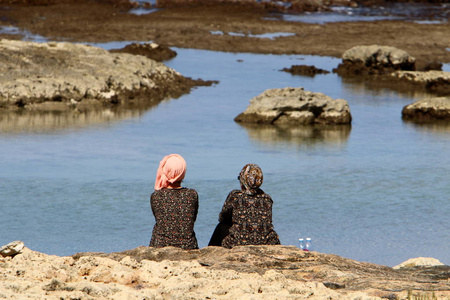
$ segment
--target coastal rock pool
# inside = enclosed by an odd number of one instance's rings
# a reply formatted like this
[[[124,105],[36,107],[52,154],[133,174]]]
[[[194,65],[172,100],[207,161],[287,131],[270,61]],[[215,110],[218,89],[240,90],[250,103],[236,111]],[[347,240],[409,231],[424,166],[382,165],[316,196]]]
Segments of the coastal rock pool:
[[[450,265],[450,220],[447,215],[450,210],[450,126],[433,124],[419,126],[401,121],[401,108],[427,95],[416,92],[400,94],[387,89],[373,89],[367,84],[341,78],[331,72],[313,77],[295,76],[280,70],[295,64],[311,65],[330,71],[341,61],[337,58],[294,55],[267,55],[175,49],[179,55],[165,64],[188,77],[220,81],[211,87],[200,87],[177,99],[169,99],[150,109],[137,112],[108,112],[90,120],[65,127],[61,118],[37,117],[30,126],[25,119],[12,121],[2,114],[0,136],[2,159],[0,177],[0,198],[3,204],[1,216],[4,226],[0,239],[1,245],[20,239],[31,249],[49,254],[66,255],[87,251],[115,252],[148,244],[154,222],[149,203],[158,164],[163,155],[176,152],[184,156],[189,166],[184,185],[196,189],[200,198],[200,208],[195,229],[200,247],[206,246],[217,222],[218,214],[228,192],[239,187],[236,177],[245,163],[258,163],[264,172],[263,188],[274,200],[274,225],[283,245],[297,245],[299,238],[312,237],[314,250],[363,261],[393,266],[413,257],[433,257]],[[342,98],[349,102],[353,120],[351,128],[313,128],[243,127],[232,120],[248,106],[249,100],[269,88],[301,87],[314,92],[321,92],[335,99]],[[111,49],[125,45],[110,43],[98,46]],[[55,122],[47,127],[35,125]]]

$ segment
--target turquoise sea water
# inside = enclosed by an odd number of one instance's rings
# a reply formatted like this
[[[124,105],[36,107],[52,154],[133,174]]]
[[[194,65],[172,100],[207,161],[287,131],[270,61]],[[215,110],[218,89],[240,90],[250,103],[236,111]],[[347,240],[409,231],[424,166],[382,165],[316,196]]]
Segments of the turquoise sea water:
[[[299,237],[312,237],[314,250],[364,261],[393,266],[413,257],[433,257],[450,265],[450,198],[450,126],[420,126],[403,122],[400,109],[426,95],[418,93],[401,94],[385,89],[373,89],[361,83],[344,80],[332,73],[313,77],[295,76],[279,70],[294,64],[307,64],[331,71],[340,62],[336,58],[292,55],[237,54],[175,48],[179,55],[166,64],[188,77],[220,81],[211,87],[200,87],[178,99],[169,99],[148,110],[119,115],[110,111],[106,122],[97,122],[61,129],[38,131],[28,128],[21,132],[0,130],[1,160],[0,181],[1,217],[3,225],[0,245],[20,239],[31,249],[51,254],[68,255],[84,251],[112,252],[125,250],[148,244],[154,222],[148,202],[160,158],[169,153],[178,153],[184,156],[189,166],[184,185],[196,189],[200,197],[200,209],[195,228],[200,247],[205,247],[216,224],[219,211],[229,191],[239,187],[236,177],[246,163],[258,163],[266,175],[262,188],[274,198],[274,225],[284,245],[296,245]],[[320,130],[309,127],[278,129],[273,127],[247,128],[234,122],[233,118],[247,107],[249,100],[268,88],[299,87],[348,100],[353,117],[352,128]],[[114,44],[98,45],[110,49]]]

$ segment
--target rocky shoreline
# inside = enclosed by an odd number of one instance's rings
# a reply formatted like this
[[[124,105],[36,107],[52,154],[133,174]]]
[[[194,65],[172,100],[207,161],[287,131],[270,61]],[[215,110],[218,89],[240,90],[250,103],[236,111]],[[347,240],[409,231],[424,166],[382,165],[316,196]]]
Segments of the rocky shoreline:
[[[0,61],[0,132],[37,131],[77,127],[108,122],[132,117],[150,109],[166,99],[177,98],[198,86],[209,86],[217,82],[188,78],[159,62],[177,54],[173,51],[155,44],[141,45],[137,47],[133,44],[126,48],[107,51],[100,48],[81,44],[62,42],[41,43],[2,39],[0,43],[1,56]]]
[[[209,85],[213,83],[188,78],[158,62],[140,55],[135,55],[123,53],[111,53],[103,49],[86,45],[60,42],[42,43],[8,40],[2,39],[0,43],[2,55],[0,71],[0,110],[15,110],[22,109],[36,111],[48,111],[65,112],[70,111],[81,113],[90,110],[115,107],[132,107],[141,104],[151,106],[167,98],[175,98],[189,92],[193,87],[201,85]]]
[[[197,250],[184,250],[172,247],[154,248],[142,246],[138,248],[116,253],[78,253],[72,256],[63,257],[36,252],[25,247],[13,256],[0,256],[0,297],[22,299],[214,299],[379,299],[448,299],[450,295],[450,267],[431,259],[416,259],[394,268],[351,260],[334,255],[315,252],[306,252],[293,246],[241,246],[230,249],[219,247],[207,247]]]

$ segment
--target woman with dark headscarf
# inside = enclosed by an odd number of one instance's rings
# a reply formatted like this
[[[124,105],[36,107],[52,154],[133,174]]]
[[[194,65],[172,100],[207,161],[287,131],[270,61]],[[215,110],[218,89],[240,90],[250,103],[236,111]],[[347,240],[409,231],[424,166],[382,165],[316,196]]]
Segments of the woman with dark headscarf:
[[[272,220],[272,208],[273,202],[270,196],[263,191],[260,187],[263,181],[263,173],[259,166],[255,164],[247,164],[241,171],[238,178],[241,186],[241,190],[234,190],[230,192],[219,215],[219,224],[214,232],[209,245],[220,245],[227,248],[231,248],[238,245],[275,245],[280,244],[279,238],[273,227]]]
[[[166,155],[161,161],[157,173],[155,184],[155,191],[151,194],[150,202],[156,223],[154,226],[151,240],[149,246],[154,247],[161,247],[172,246],[187,249],[198,249],[198,245],[194,230],[194,225],[198,211],[198,193],[193,189],[181,187],[181,183],[185,176],[186,170],[186,162],[180,155],[176,154]]]

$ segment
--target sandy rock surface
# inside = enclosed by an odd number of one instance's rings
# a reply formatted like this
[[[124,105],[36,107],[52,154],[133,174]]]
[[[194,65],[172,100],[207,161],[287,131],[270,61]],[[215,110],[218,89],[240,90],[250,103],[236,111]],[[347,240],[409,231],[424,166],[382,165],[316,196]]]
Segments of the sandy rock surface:
[[[432,269],[431,274],[425,275],[416,270],[395,270],[388,267],[354,261],[336,256],[314,252],[305,252],[293,246],[240,246],[230,250],[220,247],[210,247],[188,251],[170,247],[161,249],[142,247],[118,253],[80,253],[70,257],[62,257],[35,252],[25,247],[21,252],[13,257],[0,257],[0,298],[13,299],[209,299],[390,299],[400,299],[411,292],[415,295],[436,295],[440,297],[450,296],[449,266],[440,266],[441,269]],[[440,274],[444,274],[444,278],[436,278]]]

